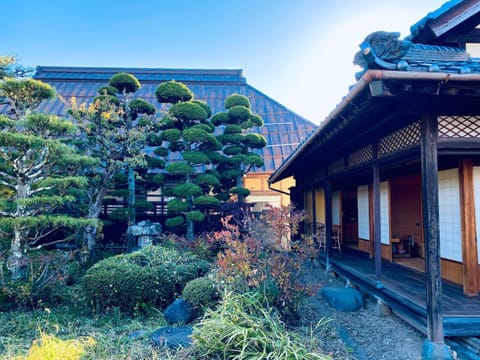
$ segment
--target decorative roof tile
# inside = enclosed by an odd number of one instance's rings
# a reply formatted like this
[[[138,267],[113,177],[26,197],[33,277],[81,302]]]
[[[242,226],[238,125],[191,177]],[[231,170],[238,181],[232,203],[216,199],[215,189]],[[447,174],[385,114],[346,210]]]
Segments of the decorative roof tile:
[[[480,73],[480,59],[470,57],[469,53],[462,49],[458,48],[434,45],[422,44],[415,44],[407,40],[398,40],[400,33],[378,32],[368,35],[360,47],[361,50],[355,55],[354,63],[364,68],[364,70],[356,75],[357,81],[367,69],[378,69],[408,71],[413,72],[435,72],[456,73],[460,74],[467,73]]]

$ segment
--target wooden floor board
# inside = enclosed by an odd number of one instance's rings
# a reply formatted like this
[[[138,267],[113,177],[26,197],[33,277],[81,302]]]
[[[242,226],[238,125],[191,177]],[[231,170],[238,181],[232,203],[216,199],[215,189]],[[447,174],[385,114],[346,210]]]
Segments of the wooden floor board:
[[[357,252],[335,252],[331,260],[332,269],[348,277],[354,283],[369,294],[383,300],[408,322],[416,325],[419,330],[426,333],[426,305],[425,274],[420,271],[386,261],[382,261],[382,274],[381,283],[384,287],[379,289],[375,271],[375,265],[373,259],[368,258],[368,255]],[[464,295],[461,287],[444,281],[443,290],[444,329],[446,336],[480,336],[480,296],[471,297]],[[324,259],[323,253],[320,259]]]

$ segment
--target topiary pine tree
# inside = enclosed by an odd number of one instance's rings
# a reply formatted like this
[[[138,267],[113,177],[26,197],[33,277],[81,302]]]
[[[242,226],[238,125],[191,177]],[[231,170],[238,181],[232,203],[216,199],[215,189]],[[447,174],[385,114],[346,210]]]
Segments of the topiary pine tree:
[[[261,156],[253,151],[264,148],[267,143],[265,138],[253,130],[263,126],[263,121],[260,116],[251,112],[250,106],[250,102],[247,97],[237,94],[232,94],[225,101],[225,107],[227,111],[218,113],[213,116],[211,120],[214,126],[223,126],[223,133],[217,137],[222,144],[222,157],[216,169],[220,175],[221,184],[215,188],[218,198],[223,201],[228,200],[232,195],[236,195],[239,203],[243,203],[245,199],[251,192],[243,186],[243,176],[253,168],[263,166],[263,160]]]
[[[162,132],[158,134],[156,140],[161,143],[157,155],[168,157],[169,161],[166,166],[166,171],[169,176],[175,178],[178,183],[170,191],[173,198],[167,204],[168,211],[173,217],[166,220],[166,226],[172,228],[186,225],[186,238],[193,239],[194,234],[194,223],[204,221],[205,217],[204,211],[219,206],[219,202],[211,194],[212,187],[219,184],[219,179],[205,168],[219,159],[217,151],[222,147],[213,134],[215,128],[209,120],[211,116],[211,110],[204,102],[193,100],[193,94],[187,86],[180,82],[168,81],[159,85],[155,94],[159,102],[172,104],[167,113],[160,123]]]
[[[133,167],[144,166],[145,162],[142,150],[145,144],[146,134],[150,128],[151,122],[150,116],[156,112],[154,106],[139,98],[131,99],[132,94],[140,88],[140,83],[133,75],[125,73],[119,73],[112,76],[108,85],[99,89],[99,95],[95,98],[93,103],[87,106],[84,104],[77,106],[75,99],[72,99],[72,108],[69,112],[79,125],[82,132],[78,146],[82,148],[86,153],[99,160],[100,166],[91,169],[88,196],[88,202],[87,219],[98,219],[102,208],[102,203],[108,191],[112,187],[115,174],[121,171],[128,171],[129,191],[129,226],[134,224],[134,203],[135,197]],[[86,226],[84,234],[83,245],[92,255],[96,242],[98,228],[94,226]]]
[[[29,79],[25,80],[10,80],[0,83],[0,93],[6,97],[12,106],[13,118],[0,116],[0,183],[2,187],[0,198],[0,237],[11,240],[7,265],[13,280],[20,280],[25,274],[27,252],[54,243],[67,240],[60,234],[71,235],[73,231],[90,223],[84,219],[76,218],[66,213],[65,208],[76,201],[77,189],[83,188],[87,184],[87,179],[78,175],[81,170],[89,166],[95,166],[95,162],[90,158],[80,155],[70,146],[66,145],[64,141],[76,134],[76,128],[71,122],[51,115],[30,113],[36,103],[54,96],[54,91],[49,85]]]

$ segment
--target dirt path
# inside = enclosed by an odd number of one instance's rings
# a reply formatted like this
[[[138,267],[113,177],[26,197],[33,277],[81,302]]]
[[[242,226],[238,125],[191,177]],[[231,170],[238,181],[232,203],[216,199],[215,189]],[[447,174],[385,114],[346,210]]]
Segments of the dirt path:
[[[346,332],[347,342],[347,350],[351,353],[347,356],[351,359],[364,360],[368,359],[375,360],[391,359],[402,360],[416,360],[421,359],[421,352],[424,339],[424,335],[417,331],[401,319],[394,315],[380,316],[375,313],[375,302],[372,298],[364,296],[365,307],[355,312],[339,312],[329,306],[320,294],[306,300],[303,306],[302,319],[305,324],[311,323],[315,324],[322,318],[327,317],[332,319],[329,326],[333,327],[332,331],[336,331],[341,333]],[[315,263],[306,266],[304,273],[305,281],[323,286],[342,287],[346,286],[346,281],[340,277],[332,278],[327,276],[323,267]],[[335,354],[335,358],[341,359],[345,353]],[[348,344],[348,338],[354,342]]]

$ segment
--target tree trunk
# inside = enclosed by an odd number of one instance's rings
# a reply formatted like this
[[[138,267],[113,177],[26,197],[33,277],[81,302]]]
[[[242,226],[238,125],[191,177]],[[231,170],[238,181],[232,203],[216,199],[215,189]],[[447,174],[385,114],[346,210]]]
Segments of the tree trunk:
[[[93,257],[94,253],[96,244],[98,225],[87,225],[84,229],[83,238],[83,242],[82,247],[88,250],[89,255]],[[106,194],[107,190],[106,186],[102,186],[99,190],[93,202],[90,202],[87,217],[89,219],[93,219],[97,220],[101,212],[102,206],[102,202]]]
[[[9,256],[7,263],[7,267],[11,274],[12,281],[18,281],[23,279],[26,275],[26,254],[24,242],[24,235],[25,229],[15,225],[14,231],[14,235],[12,240],[11,245]]]
[[[236,180],[236,184],[237,188],[243,188],[243,180],[242,176],[238,176]],[[238,194],[237,199],[238,197],[238,204],[243,205],[245,201],[245,196],[242,194]]]
[[[28,229],[18,224],[14,225],[12,242],[7,263],[7,267],[10,272],[13,281],[17,281],[23,279],[26,275],[26,243]],[[31,194],[31,188],[29,184],[20,182],[16,186],[16,200],[23,200],[28,198]],[[16,211],[14,217],[17,218],[22,218],[28,216],[28,211],[25,206],[17,202]]]
[[[187,240],[193,240],[194,238],[194,222],[191,220],[186,219],[186,236]],[[188,198],[187,196],[188,210],[186,211],[191,211],[193,208],[193,196],[189,196]],[[187,185],[192,183],[190,175],[187,175],[186,180]]]

